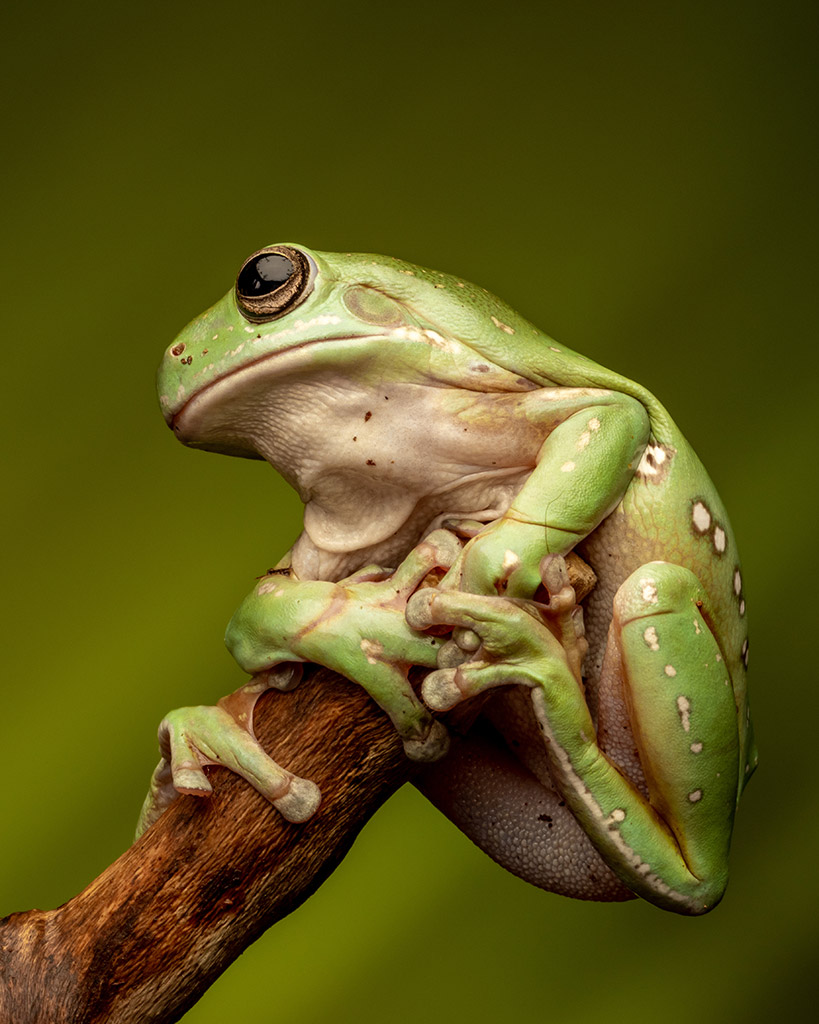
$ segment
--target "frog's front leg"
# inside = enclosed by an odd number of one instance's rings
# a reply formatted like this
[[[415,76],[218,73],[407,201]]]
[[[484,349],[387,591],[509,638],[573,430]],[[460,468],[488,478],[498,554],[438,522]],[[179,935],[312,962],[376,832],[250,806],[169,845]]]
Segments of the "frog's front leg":
[[[539,585],[538,564],[546,554],[565,556],[608,515],[625,494],[649,438],[649,418],[640,401],[620,392],[580,388],[560,388],[539,390],[528,395],[526,418],[545,434],[534,469],[504,515],[479,532],[469,543],[442,583],[443,590],[451,587],[474,593],[531,598]]]
[[[183,708],[170,712],[161,722],[158,732],[161,759],[153,774],[136,829],[138,839],[180,795],[209,796],[212,788],[203,768],[207,766],[224,766],[240,775],[266,797],[287,820],[298,823],[308,820],[318,808],[321,798],[319,789],[312,781],[300,778],[279,765],[265,753],[253,734],[252,719],[255,704],[261,694],[271,687],[283,690],[291,689],[300,674],[300,666],[283,666],[279,673],[266,673],[220,701],[218,705]]]
[[[305,821],[317,808],[320,794],[313,783],[292,775],[266,754],[251,731],[254,701],[269,686],[284,690],[295,685],[298,662],[312,662],[329,668],[360,684],[389,716],[402,739],[407,756],[419,761],[438,760],[448,749],[448,735],[444,726],[436,721],[408,683],[408,670],[415,665],[434,668],[441,640],[412,631],[403,616],[408,598],[433,568],[448,569],[462,549],[458,540],[448,530],[433,532],[411,552],[394,573],[373,565],[338,583],[296,580],[285,570],[274,570],[263,578],[240,607],[228,626],[226,643],[240,665],[255,679],[215,707],[183,708],[169,714],[159,729],[163,758],[155,772],[140,820],[138,835],[157,819],[178,794],[207,795],[211,789],[202,767],[211,764],[223,765],[242,775],[291,821]]]
[[[444,725],[435,721],[408,681],[410,666],[434,667],[442,640],[417,633],[408,626],[404,616],[407,600],[433,568],[449,568],[461,551],[460,543],[450,532],[439,529],[414,548],[393,574],[371,566],[338,583],[296,580],[280,573],[263,580],[237,611],[227,630],[226,643],[237,661],[249,673],[261,672],[284,661],[309,661],[324,666],[361,685],[390,718],[403,741],[407,756],[418,761],[437,760],[445,754],[449,740]]]
[[[727,879],[727,858],[738,787],[738,738],[733,693],[719,646],[709,626],[712,612],[701,584],[689,570],[669,563],[649,563],[632,574],[617,592],[603,675],[621,682],[644,779],[627,778],[601,747],[579,682],[560,641],[524,607],[503,599],[449,591],[415,595],[408,608],[408,618],[417,627],[445,623],[473,631],[482,639],[474,661],[427,676],[423,692],[430,706],[442,709],[497,685],[520,684],[532,689],[532,702],[558,789],[603,859],[631,890],[666,909],[697,915],[711,909],[721,898]]]

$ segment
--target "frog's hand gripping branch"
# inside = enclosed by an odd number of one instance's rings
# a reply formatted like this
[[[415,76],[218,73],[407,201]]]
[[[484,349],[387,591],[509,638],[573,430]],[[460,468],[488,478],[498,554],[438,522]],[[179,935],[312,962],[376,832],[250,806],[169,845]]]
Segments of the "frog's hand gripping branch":
[[[300,778],[277,764],[260,746],[253,730],[253,714],[256,703],[263,692],[271,688],[286,691],[293,689],[301,679],[301,665],[291,664],[261,674],[236,692],[220,700],[218,705],[183,708],[170,712],[160,723],[158,734],[161,759],[153,774],[136,830],[140,837],[180,795],[208,797],[213,790],[204,769],[208,766],[223,766],[240,775],[272,803],[287,820],[296,823],[308,820],[318,808],[321,797],[318,787],[312,781]]]
[[[265,577],[241,606],[228,628],[227,642],[236,659],[255,679],[215,707],[182,708],[168,714],[158,730],[162,759],[155,771],[136,831],[140,836],[180,794],[206,796],[212,791],[203,768],[218,764],[240,774],[290,821],[303,823],[315,813],[321,798],[317,786],[285,769],[264,752],[253,733],[253,708],[260,694],[270,687],[285,691],[295,687],[300,677],[300,662],[312,662],[333,670],[358,683],[390,718],[412,761],[439,760],[449,747],[447,729],[435,719],[414,692],[407,678],[411,666],[434,667],[441,640],[417,633],[407,625],[404,614],[409,597],[433,569],[448,569],[461,553],[461,544],[451,532],[437,529],[414,548],[395,572],[371,566],[340,582],[300,581],[281,571]]]
[[[209,768],[215,791],[209,800],[179,798],[146,834],[79,894],[57,909],[19,912],[0,920],[0,1021],[20,1024],[70,1024],[116,1020],[117,1024],[169,1024],[180,1019],[242,952],[266,929],[310,897],[345,855],[363,824],[409,777],[413,767],[389,721],[362,689],[325,670],[308,669],[298,690],[283,697],[267,693],[260,701],[255,714],[257,735],[267,749],[321,785],[322,805],[306,824],[292,825],[234,773]]]
[[[717,642],[709,627],[710,609],[702,587],[689,570],[666,563],[651,563],[636,571],[618,590],[603,672],[621,675],[625,683],[635,739],[646,774],[648,799],[600,748],[583,690],[564,612],[575,600],[556,558],[542,564],[543,582],[552,595],[552,629],[532,616],[533,603],[453,591],[424,591],[414,596],[407,609],[408,621],[418,629],[444,624],[455,626],[466,636],[470,660],[427,676],[422,693],[429,706],[442,711],[492,688],[514,684],[531,688],[532,702],[557,787],[594,846],[629,889],[664,908],[691,915],[708,911],[720,900],[727,880],[727,858],[738,787],[738,741],[733,693]]]

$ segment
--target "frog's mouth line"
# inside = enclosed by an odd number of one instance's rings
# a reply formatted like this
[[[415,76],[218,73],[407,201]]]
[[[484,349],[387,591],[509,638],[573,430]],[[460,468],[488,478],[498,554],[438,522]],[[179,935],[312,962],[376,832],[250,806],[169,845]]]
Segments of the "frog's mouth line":
[[[262,354],[256,358],[205,384],[188,396],[184,403],[176,412],[166,413],[165,418],[168,425],[175,433],[179,433],[182,419],[191,411],[191,407],[206,395],[210,396],[214,390],[231,385],[241,375],[254,373],[259,366],[274,360],[284,360],[314,346],[330,344],[337,342],[386,340],[387,336],[382,333],[368,335],[345,335],[306,340],[275,352]]]

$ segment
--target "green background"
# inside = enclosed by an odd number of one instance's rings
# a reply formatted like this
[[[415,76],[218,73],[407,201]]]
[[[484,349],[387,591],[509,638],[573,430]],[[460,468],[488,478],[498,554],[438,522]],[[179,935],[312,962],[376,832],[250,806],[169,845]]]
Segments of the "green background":
[[[6,443],[3,542],[0,912],[58,905],[79,891],[127,846],[155,756],[155,725],[172,706],[213,701],[243,679],[222,646],[223,626],[255,577],[299,531],[299,502],[266,466],[182,449],[163,425],[153,391],[153,369],[176,330],[227,290],[244,256],[266,243],[290,239],[319,248],[384,252],[477,280],[568,344],[648,386],[664,401],[705,462],[729,507],[741,547],[752,628],[751,683],[762,764],[740,808],[728,895],[713,916],[686,921],[641,903],[598,907],[542,893],[503,873],[409,788],[376,815],[338,871],[306,905],[259,940],[185,1017],[188,1022],[435,1022],[764,1021],[814,1008],[817,952],[816,633],[816,365],[815,4],[806,2],[497,4],[199,3],[19,6],[3,29],[3,432]]]

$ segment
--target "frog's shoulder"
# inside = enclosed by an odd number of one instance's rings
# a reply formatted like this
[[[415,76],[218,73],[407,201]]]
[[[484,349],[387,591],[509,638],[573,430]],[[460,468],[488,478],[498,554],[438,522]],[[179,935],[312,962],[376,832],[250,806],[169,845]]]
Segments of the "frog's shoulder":
[[[647,388],[556,341],[535,326],[516,314],[515,345],[487,341],[484,334],[475,347],[483,355],[500,365],[544,387],[592,388],[627,395],[639,402],[646,409],[651,425],[651,433],[656,442],[676,448],[684,442],[681,432],[664,406]]]

